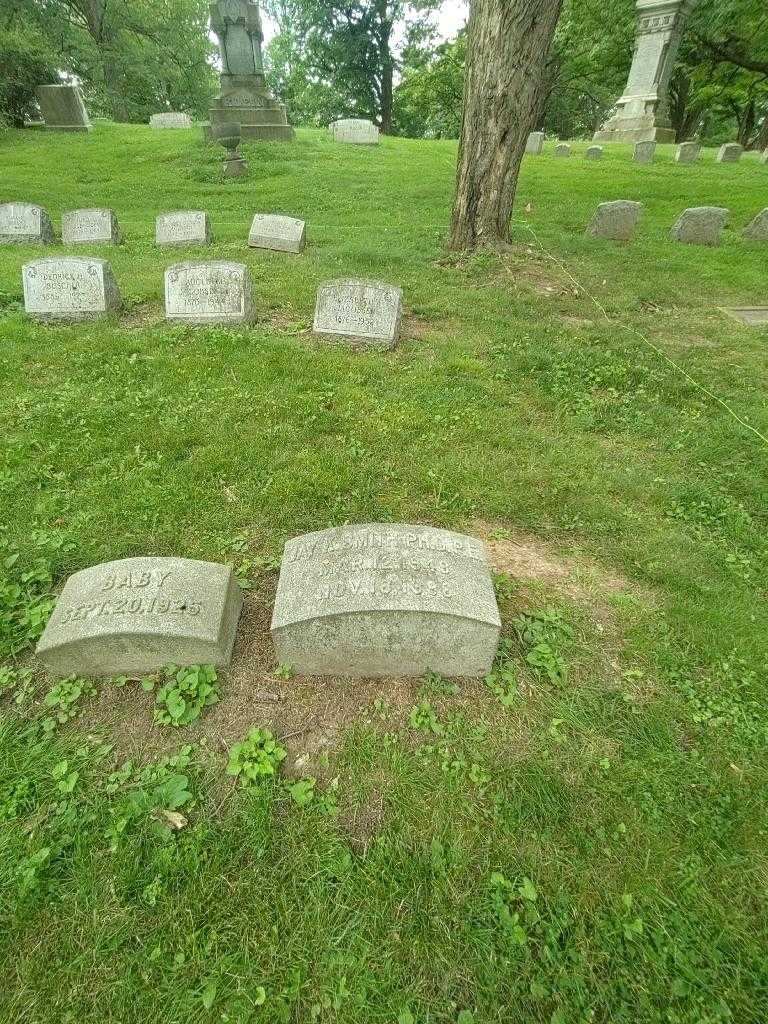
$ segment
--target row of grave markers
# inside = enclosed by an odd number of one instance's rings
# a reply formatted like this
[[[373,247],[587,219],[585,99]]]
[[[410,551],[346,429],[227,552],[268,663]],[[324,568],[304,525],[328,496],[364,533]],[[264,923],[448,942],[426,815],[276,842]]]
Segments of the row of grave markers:
[[[43,207],[27,203],[8,203],[0,205],[0,244],[55,244],[56,239],[51,217]],[[64,245],[96,244],[119,245],[123,239],[116,214],[108,208],[90,208],[64,212],[62,216],[61,238]],[[255,214],[251,225],[248,241],[249,246],[299,254],[304,251],[306,243],[306,223],[299,219],[273,214]],[[209,215],[202,211],[177,211],[160,215],[156,218],[155,241],[158,246],[178,246],[211,244],[213,239]]]
[[[393,676],[418,677],[432,671],[447,677],[481,677],[490,673],[498,647],[501,622],[485,545],[479,539],[431,527],[396,524],[348,525],[298,537],[285,545],[270,631],[278,660],[302,675],[362,677]],[[68,578],[38,645],[37,654],[50,673],[59,676],[141,676],[173,665],[211,664],[226,668],[231,661],[243,599],[231,566],[177,558],[140,557],[107,563],[80,571]]]
[[[716,246],[720,244],[723,229],[729,224],[730,210],[719,207],[705,206],[685,209],[671,229],[670,236],[673,240],[690,245]],[[631,240],[644,208],[642,203],[625,200],[617,200],[599,205],[593,218],[586,230],[589,235],[621,241]],[[742,236],[752,241],[768,242],[768,208],[765,208],[750,221],[742,231]]]
[[[43,321],[90,319],[115,312],[121,308],[120,290],[108,261],[94,257],[51,257],[23,264],[22,275],[25,310],[30,316]],[[193,325],[229,324],[250,324],[255,316],[251,278],[246,264],[227,261],[183,262],[168,267],[164,274],[165,315],[168,321]],[[322,340],[338,339],[359,342],[372,347],[393,348],[399,339],[404,294],[400,288],[378,281],[344,279],[324,283],[317,291],[313,333]]]
[[[676,150],[675,161],[681,164],[693,164],[698,161],[702,147],[698,142],[686,142],[678,145]],[[633,154],[634,163],[642,164],[650,164],[654,161],[657,144],[654,140],[635,143]],[[740,161],[745,148],[736,142],[722,145],[714,158],[717,163],[732,163]],[[540,155],[543,150],[545,136],[543,132],[534,132],[529,135],[525,152],[530,155]],[[565,158],[572,156],[572,146],[567,143],[558,143],[554,149],[554,157]],[[598,160],[602,159],[604,152],[604,146],[592,145],[585,152],[585,159]],[[761,162],[768,165],[768,148],[761,154]]]

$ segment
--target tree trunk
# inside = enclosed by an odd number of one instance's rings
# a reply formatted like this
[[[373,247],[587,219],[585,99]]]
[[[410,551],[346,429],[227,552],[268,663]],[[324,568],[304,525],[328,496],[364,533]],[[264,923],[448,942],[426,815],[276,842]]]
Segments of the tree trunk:
[[[528,135],[533,129],[541,110],[550,48],[563,0],[471,0],[468,53],[457,180],[449,247],[460,250],[503,245],[509,241],[509,226],[521,163]]]
[[[379,49],[379,56],[381,68],[380,125],[382,133],[388,135],[392,133],[394,81],[395,63],[391,48],[391,40],[394,23],[388,0],[383,0],[378,7],[378,24],[376,33]]]

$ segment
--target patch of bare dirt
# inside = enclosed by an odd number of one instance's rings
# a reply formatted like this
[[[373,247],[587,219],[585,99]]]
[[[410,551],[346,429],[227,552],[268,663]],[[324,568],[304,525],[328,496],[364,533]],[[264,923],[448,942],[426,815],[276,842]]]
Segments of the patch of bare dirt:
[[[496,283],[510,285],[516,290],[532,291],[544,297],[558,297],[581,298],[582,292],[573,283],[566,273],[555,263],[547,259],[536,250],[523,246],[517,246],[500,257],[501,270],[497,276]]]
[[[129,329],[150,327],[164,323],[165,319],[163,311],[160,305],[156,303],[141,303],[121,312],[119,318],[120,327]]]

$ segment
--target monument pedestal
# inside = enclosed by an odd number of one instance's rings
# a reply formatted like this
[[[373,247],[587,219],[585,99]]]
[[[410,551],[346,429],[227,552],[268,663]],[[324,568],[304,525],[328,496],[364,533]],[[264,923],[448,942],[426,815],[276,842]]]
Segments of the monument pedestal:
[[[223,123],[240,123],[242,139],[254,139],[270,141],[295,141],[295,130],[288,124],[285,107],[272,97],[268,91],[263,74],[243,76],[223,74],[221,78],[221,93],[215,100],[210,112],[211,127]]]
[[[619,142],[630,143],[645,142],[674,143],[677,139],[668,114],[668,92],[686,19],[697,0],[636,0],[637,12],[636,40],[633,61],[624,93],[617,102],[616,112],[594,135],[595,142]]]

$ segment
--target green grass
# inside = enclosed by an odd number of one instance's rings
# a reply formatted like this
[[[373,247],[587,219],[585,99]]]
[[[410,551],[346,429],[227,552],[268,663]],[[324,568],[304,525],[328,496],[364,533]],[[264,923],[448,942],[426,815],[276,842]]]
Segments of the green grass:
[[[378,726],[375,708],[343,738],[313,803],[300,808],[278,783],[235,794],[221,788],[227,762],[198,746],[170,767],[139,764],[113,779],[115,752],[70,721],[66,694],[41,702],[51,683],[25,670],[36,621],[13,621],[18,648],[0,678],[0,1021],[69,1022],[462,1022],[740,1024],[768,1019],[766,958],[768,663],[766,445],[644,343],[646,338],[762,434],[768,434],[766,330],[749,331],[719,313],[718,306],[767,304],[766,248],[741,240],[740,229],[767,203],[768,171],[751,154],[738,165],[716,165],[710,150],[695,167],[678,167],[665,146],[651,168],[632,165],[629,148],[610,149],[600,164],[542,154],[524,161],[510,254],[445,258],[456,151],[451,143],[387,140],[376,150],[333,145],[322,132],[301,132],[295,146],[248,145],[249,179],[221,183],[217,151],[199,146],[196,135],[98,124],[89,137],[7,132],[0,142],[0,201],[39,201],[55,218],[72,207],[112,206],[127,244],[93,252],[110,259],[125,300],[125,314],[94,325],[41,327],[23,317],[21,262],[64,249],[0,249],[0,544],[0,638],[11,608],[44,619],[48,589],[72,571],[108,559],[144,554],[253,560],[266,587],[285,538],[340,523],[389,520],[526,532],[628,581],[607,606],[620,626],[621,643],[600,629],[591,604],[546,583],[527,589],[499,580],[509,671],[521,687],[507,708],[487,689],[429,695],[439,732]],[[348,274],[401,284],[407,305],[406,337],[395,354],[368,354],[314,344],[308,332],[318,283]],[[260,320],[249,330],[167,328],[161,308],[163,267],[182,256],[238,259],[251,267]],[[569,667],[564,686],[553,685],[531,665],[514,619],[555,602],[574,630],[552,640]],[[207,209],[217,241],[206,253],[155,250],[154,217],[174,209]],[[245,248],[254,212],[282,212],[308,220],[309,249],[299,258]],[[682,208],[707,204],[729,206],[732,225],[718,250],[682,247],[667,238]],[[598,201],[638,198],[647,207],[636,240],[628,246],[587,238],[582,232]],[[384,814],[364,843],[352,838],[347,819],[377,805]],[[174,834],[148,812],[175,803],[189,820]],[[86,686],[71,710],[93,701]]]

